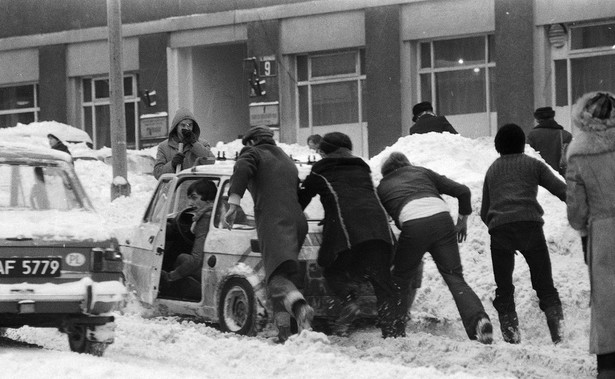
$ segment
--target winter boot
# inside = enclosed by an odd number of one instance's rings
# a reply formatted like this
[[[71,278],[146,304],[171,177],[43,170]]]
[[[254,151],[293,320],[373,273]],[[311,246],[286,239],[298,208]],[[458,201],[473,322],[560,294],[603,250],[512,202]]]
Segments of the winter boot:
[[[477,323],[476,330],[476,337],[478,341],[484,344],[491,344],[493,341],[493,327],[488,317],[481,317]]]
[[[360,313],[360,308],[358,304],[354,299],[350,301],[346,302],[343,306],[339,316],[334,323],[332,330],[333,333],[339,336],[344,336],[344,337],[349,335],[349,331],[352,325],[353,321],[357,318]]]
[[[274,322],[276,327],[278,331],[278,343],[282,343],[286,342],[292,333],[291,330],[291,317],[289,313],[285,312],[277,312],[274,316]]]
[[[312,307],[304,300],[298,300],[293,306],[293,310],[297,325],[298,333],[300,333],[304,330],[312,330],[312,323],[314,316],[314,311]]]
[[[508,343],[515,344],[520,343],[520,336],[518,319],[516,311],[506,313],[499,313],[500,327],[504,341]]]
[[[562,341],[563,327],[562,329],[563,319],[563,313],[561,305],[556,305],[546,308],[544,312],[546,316],[547,322],[553,344],[558,344]]]

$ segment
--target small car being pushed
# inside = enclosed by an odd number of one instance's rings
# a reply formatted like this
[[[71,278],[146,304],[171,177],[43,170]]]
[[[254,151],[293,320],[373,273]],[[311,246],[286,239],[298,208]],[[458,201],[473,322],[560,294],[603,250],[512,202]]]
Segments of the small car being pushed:
[[[137,296],[141,302],[154,306],[164,314],[192,316],[219,325],[220,330],[245,335],[254,335],[272,320],[272,314],[266,292],[264,281],[265,274],[255,224],[252,195],[247,190],[241,201],[241,209],[231,230],[225,227],[223,217],[228,208],[228,193],[234,161],[218,161],[213,165],[197,166],[179,173],[162,175],[140,225],[133,230],[128,239],[121,241],[121,250],[125,260],[125,273],[128,286]],[[320,267],[316,261],[322,235],[321,221],[325,214],[318,199],[314,199],[305,211],[308,222],[309,230],[299,256],[300,278],[299,288],[315,311],[315,322],[326,332],[328,323],[338,316],[341,305],[326,284]],[[194,209],[190,207],[189,190],[194,182],[205,180],[215,185],[209,228],[203,244],[195,247],[195,237],[191,230]],[[195,249],[200,249],[204,256],[202,267],[196,267],[198,272],[173,282],[171,286],[161,285],[161,274],[170,272],[176,267],[179,256],[191,253]],[[370,284],[366,283],[360,291],[362,318],[376,318],[375,296]],[[309,173],[311,166],[303,165],[298,167],[300,176],[304,178]]]
[[[18,328],[24,326],[57,328],[68,335],[69,346],[72,351],[100,356],[114,339],[115,326],[113,312],[124,305],[127,292],[123,282],[123,260],[116,240],[105,229],[101,218],[96,213],[77,177],[68,154],[30,145],[0,143],[0,332],[5,333],[7,328]]]

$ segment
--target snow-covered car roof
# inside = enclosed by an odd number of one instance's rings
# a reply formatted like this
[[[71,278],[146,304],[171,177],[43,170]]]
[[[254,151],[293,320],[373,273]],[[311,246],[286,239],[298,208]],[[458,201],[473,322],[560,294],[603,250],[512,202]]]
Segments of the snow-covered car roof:
[[[21,142],[12,142],[2,141],[0,144],[0,161],[8,161],[23,162],[45,160],[59,160],[71,163],[71,157],[68,155],[62,152],[48,148],[41,147]]]
[[[197,166],[184,170],[179,173],[180,176],[188,176],[195,173],[225,176],[229,176],[232,175],[235,162],[234,160],[227,160],[225,161],[215,161],[215,164],[203,165]],[[296,164],[299,174],[299,179],[304,179],[310,172],[312,166],[305,164]]]
[[[83,130],[61,123],[54,121],[43,121],[41,122],[35,122],[28,124],[24,124],[18,123],[15,127],[4,128],[0,129],[0,135],[14,136],[19,137],[31,137],[33,136],[46,138],[48,134],[52,134],[62,141],[64,142],[77,143],[83,142],[92,146],[92,140],[88,133]]]

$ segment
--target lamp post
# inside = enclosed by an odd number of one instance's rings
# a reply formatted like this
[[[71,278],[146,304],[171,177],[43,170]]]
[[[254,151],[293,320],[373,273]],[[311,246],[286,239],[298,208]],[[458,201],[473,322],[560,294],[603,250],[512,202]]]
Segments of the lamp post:
[[[129,196],[131,188],[127,178],[126,128],[124,106],[123,74],[122,65],[122,49],[121,12],[121,0],[107,0],[107,13],[108,39],[110,63],[109,72],[110,108],[110,121],[113,177],[111,188],[111,201],[121,196]]]

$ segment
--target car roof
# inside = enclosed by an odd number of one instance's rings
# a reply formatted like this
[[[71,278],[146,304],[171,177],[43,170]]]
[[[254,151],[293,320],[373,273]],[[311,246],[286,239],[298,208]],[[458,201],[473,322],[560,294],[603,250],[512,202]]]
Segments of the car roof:
[[[189,176],[195,174],[201,174],[221,176],[230,176],[232,175],[235,162],[234,160],[226,160],[224,161],[217,161],[213,164],[196,166],[182,171],[179,174],[179,176]],[[300,179],[304,179],[310,172],[312,166],[306,164],[298,163],[296,164],[298,171]]]
[[[72,159],[68,154],[50,148],[46,148],[34,145],[22,143],[12,143],[0,142],[0,161],[29,162],[33,162],[43,160],[49,160],[62,161],[70,163]]]

